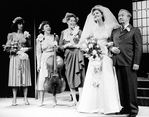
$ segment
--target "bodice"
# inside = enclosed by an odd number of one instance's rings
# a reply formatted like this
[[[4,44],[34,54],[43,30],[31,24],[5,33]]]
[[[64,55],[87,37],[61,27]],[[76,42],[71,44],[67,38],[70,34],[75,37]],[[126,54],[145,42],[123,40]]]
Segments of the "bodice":
[[[63,40],[64,44],[69,43],[73,44],[74,46],[76,44],[79,39],[80,35],[79,31],[77,35],[78,36],[73,37],[75,36],[71,33],[73,33],[71,30],[67,29],[63,31]]]
[[[96,27],[93,31],[92,33],[94,34],[92,34],[94,38],[98,39],[98,44],[103,45],[105,45],[107,42],[107,40],[109,36],[108,31],[104,28],[100,29],[99,27]]]
[[[92,33],[93,37],[97,39],[97,42],[100,46],[101,47],[104,54],[108,54],[108,50],[106,46],[108,37],[109,37],[109,34],[105,27],[101,28],[100,27],[96,27],[93,31]]]
[[[71,32],[69,29],[65,29],[67,30],[64,30],[63,37],[63,39],[67,41],[71,41],[72,37]]]
[[[22,34],[21,33],[18,37],[17,33],[13,33],[12,38],[11,42],[12,41],[16,41],[20,43],[19,44],[23,47],[25,47],[27,42],[27,41],[24,35]]]
[[[49,51],[53,50],[54,42],[54,36],[46,36],[48,37],[45,36],[43,40],[41,42],[41,47],[42,51]]]

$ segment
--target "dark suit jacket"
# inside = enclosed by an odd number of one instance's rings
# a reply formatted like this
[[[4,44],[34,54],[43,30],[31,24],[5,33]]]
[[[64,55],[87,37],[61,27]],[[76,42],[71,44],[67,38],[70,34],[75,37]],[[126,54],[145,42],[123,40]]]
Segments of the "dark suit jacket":
[[[126,30],[126,29],[122,31],[121,32],[121,28],[116,29],[112,31],[111,37],[110,40],[114,42],[114,46],[119,47],[120,51],[120,54],[114,54],[113,57],[114,66],[116,63],[120,66],[132,66],[134,64],[138,64],[139,66],[142,52],[142,37],[139,29],[134,27],[131,25],[130,25],[127,27],[131,30]]]

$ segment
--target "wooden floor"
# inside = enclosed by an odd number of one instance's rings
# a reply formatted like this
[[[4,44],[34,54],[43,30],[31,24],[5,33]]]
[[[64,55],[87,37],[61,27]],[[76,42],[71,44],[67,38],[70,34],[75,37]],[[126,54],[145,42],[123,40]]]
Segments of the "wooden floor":
[[[0,98],[0,117],[127,117],[127,115],[112,115],[94,114],[86,114],[77,112],[75,107],[69,107],[67,106],[71,103],[70,98],[70,92],[64,92],[62,93],[57,95],[57,98],[58,104],[54,109],[51,104],[52,102],[52,98],[51,94],[46,94],[44,104],[44,106],[40,107],[38,107],[38,100],[37,100],[33,98],[29,98],[30,105],[28,106],[24,104],[23,99],[24,98],[20,97],[17,100],[17,106],[13,106],[11,105],[12,101],[12,98]],[[139,106],[139,115],[138,113],[137,117],[149,117],[149,107],[145,106]]]

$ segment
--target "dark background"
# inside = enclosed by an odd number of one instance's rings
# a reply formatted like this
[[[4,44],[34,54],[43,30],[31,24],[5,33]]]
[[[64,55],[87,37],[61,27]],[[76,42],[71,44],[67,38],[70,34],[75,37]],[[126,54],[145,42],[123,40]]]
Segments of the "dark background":
[[[73,13],[80,18],[78,24],[82,30],[86,17],[89,13],[92,7],[96,5],[102,5],[109,8],[113,13],[117,19],[117,17],[118,11],[122,8],[126,9],[132,12],[132,1],[130,0],[58,0],[27,0],[0,0],[0,40],[0,45],[5,44],[7,39],[7,34],[11,32],[11,29],[12,21],[15,17],[20,16],[24,18],[25,22],[25,30],[29,31],[32,37],[32,47],[34,48],[35,43],[34,45],[35,39],[38,34],[38,27],[40,23],[44,20],[46,20],[50,22],[52,29],[52,33],[56,33],[60,36],[61,31],[68,27],[67,26],[67,25],[62,23],[62,20],[67,12]],[[0,97],[8,97],[12,96],[12,92],[10,88],[6,85],[8,85],[8,79],[9,59],[9,54],[3,51],[2,45],[0,48],[0,75]],[[36,74],[35,65],[35,52],[34,54],[35,49],[34,49],[29,53],[31,64],[32,85],[29,89],[29,97],[34,97],[35,95],[35,72]],[[20,87],[19,91],[20,95],[22,94],[22,90]]]

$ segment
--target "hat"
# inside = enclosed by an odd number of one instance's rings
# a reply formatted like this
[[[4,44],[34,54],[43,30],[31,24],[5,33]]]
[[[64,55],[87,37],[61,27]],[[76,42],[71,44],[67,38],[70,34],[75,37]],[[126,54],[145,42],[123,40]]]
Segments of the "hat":
[[[75,17],[77,23],[79,20],[78,16],[77,18],[73,13],[66,13],[66,14],[62,21],[63,23],[67,23],[67,21],[68,21],[70,17]]]

